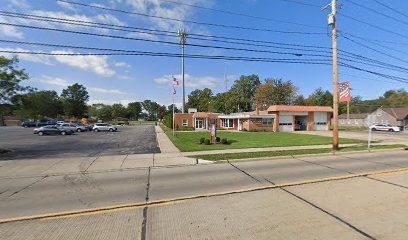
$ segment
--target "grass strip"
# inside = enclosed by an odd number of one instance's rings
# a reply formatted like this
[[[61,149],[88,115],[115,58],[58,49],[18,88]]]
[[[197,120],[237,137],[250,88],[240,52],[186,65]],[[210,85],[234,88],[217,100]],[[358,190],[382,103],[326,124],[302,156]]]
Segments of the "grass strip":
[[[224,131],[219,131],[217,135],[222,139],[226,139],[230,144],[210,144],[212,145],[199,144],[200,138],[210,139],[210,132],[176,132],[174,137],[171,130],[165,126],[161,126],[169,138],[178,149],[183,152],[216,150],[233,149],[259,148],[274,147],[304,146],[317,145],[328,145],[332,143],[332,138],[330,137],[297,133],[293,132],[246,132]],[[366,141],[351,139],[340,138],[340,144],[364,144]]]
[[[200,155],[188,156],[192,158],[197,158],[199,159],[216,161],[225,160],[247,159],[258,158],[284,156],[300,155],[311,154],[332,153],[334,151],[330,148],[324,148],[320,149],[310,149],[290,150],[274,151],[252,152],[236,153],[216,154],[212,154]],[[402,149],[408,146],[401,144],[396,144],[392,145],[379,145],[371,146],[369,150],[388,149],[395,149],[400,148]],[[367,146],[354,146],[352,147],[344,147],[335,152],[365,151],[368,150]]]

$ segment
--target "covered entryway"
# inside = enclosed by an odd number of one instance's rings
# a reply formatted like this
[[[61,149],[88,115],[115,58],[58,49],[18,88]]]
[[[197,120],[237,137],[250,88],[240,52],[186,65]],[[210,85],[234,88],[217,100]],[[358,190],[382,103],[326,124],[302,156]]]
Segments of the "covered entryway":
[[[205,129],[205,123],[204,119],[200,118],[197,118],[195,121],[195,128],[200,130],[201,129]]]
[[[307,131],[308,121],[308,116],[295,116],[295,131]]]
[[[193,126],[195,129],[196,130],[206,130],[209,124],[209,117],[207,113],[201,112],[197,112],[192,115],[193,120]]]

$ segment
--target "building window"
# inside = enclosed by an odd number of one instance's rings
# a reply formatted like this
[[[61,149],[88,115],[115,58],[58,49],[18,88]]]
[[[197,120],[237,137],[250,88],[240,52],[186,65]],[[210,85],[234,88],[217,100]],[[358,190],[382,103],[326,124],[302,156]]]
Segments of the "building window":
[[[325,122],[316,122],[315,125],[327,125],[327,123]]]
[[[293,124],[291,123],[279,123],[280,126],[290,126]]]
[[[262,119],[262,125],[267,126],[272,126],[273,122],[273,119],[269,118],[264,118],[266,119]]]
[[[234,128],[234,120],[232,119],[222,119],[222,127],[227,128]]]
[[[182,126],[184,127],[188,127],[188,119],[182,119]]]

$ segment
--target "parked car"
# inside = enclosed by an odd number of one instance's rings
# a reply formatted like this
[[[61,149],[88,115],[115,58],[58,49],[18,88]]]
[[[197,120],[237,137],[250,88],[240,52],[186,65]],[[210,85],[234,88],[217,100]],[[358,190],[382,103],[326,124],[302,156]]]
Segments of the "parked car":
[[[93,125],[93,129],[95,132],[104,131],[108,131],[112,132],[117,131],[117,127],[114,126],[109,124],[103,123],[95,123],[94,127]]]
[[[46,135],[59,135],[57,134],[64,135],[69,135],[74,133],[74,131],[72,129],[61,127],[54,125],[47,125],[42,127],[36,128],[33,130],[34,134],[38,134],[39,136]]]
[[[26,128],[33,127],[40,127],[48,125],[52,125],[52,123],[48,122],[28,121],[26,121],[21,123],[21,126]]]
[[[77,126],[77,130],[78,132],[81,131],[90,131],[94,128],[91,126],[86,124],[80,123],[76,123],[75,125]]]
[[[398,127],[393,126],[389,124],[375,124],[370,127],[371,130],[376,131],[385,131],[396,132],[400,132],[400,128]]]

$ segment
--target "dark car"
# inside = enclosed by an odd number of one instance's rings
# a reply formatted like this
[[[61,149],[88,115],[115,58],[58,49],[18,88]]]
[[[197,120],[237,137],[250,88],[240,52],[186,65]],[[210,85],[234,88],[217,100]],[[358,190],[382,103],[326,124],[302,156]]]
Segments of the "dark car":
[[[34,134],[37,134],[41,136],[44,135],[69,135],[74,133],[74,130],[67,128],[59,127],[55,125],[47,125],[42,127],[36,128],[33,130]]]
[[[22,123],[21,126],[26,128],[31,127],[40,127],[50,125],[52,125],[52,123],[48,122],[42,122],[30,121],[26,121]]]

